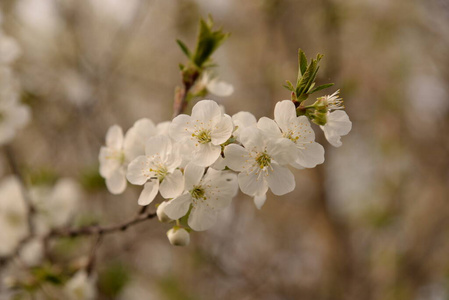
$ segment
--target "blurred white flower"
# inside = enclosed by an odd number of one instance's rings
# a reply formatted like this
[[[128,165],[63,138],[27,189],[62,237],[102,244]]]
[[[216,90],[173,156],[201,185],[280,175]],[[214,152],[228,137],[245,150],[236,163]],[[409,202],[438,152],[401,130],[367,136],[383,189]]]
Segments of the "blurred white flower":
[[[61,83],[66,95],[68,100],[74,104],[80,106],[85,104],[89,102],[92,98],[93,89],[87,79],[79,74],[79,73],[72,70],[68,70],[60,75]]]
[[[18,245],[19,243],[28,233],[27,214],[28,214],[26,205],[22,193],[20,183],[16,177],[11,176],[4,179],[0,182],[0,255],[8,255],[12,253]]]
[[[32,267],[37,265],[40,264],[44,256],[44,245],[42,239],[38,238],[34,238],[29,241],[21,248],[19,253],[19,257],[22,263],[29,267]]]
[[[352,127],[352,123],[349,118],[345,111],[337,110],[338,111],[328,112],[327,115],[327,123],[323,126],[319,126],[323,131],[328,142],[335,147],[340,147],[342,144],[341,140],[341,136],[347,135],[351,131]]]
[[[88,0],[96,12],[100,15],[113,20],[121,25],[127,25],[132,22],[138,10],[140,2],[139,0],[125,0],[127,1],[119,0]]]
[[[110,127],[106,135],[106,146],[101,147],[99,155],[100,167],[100,173],[102,177],[106,179],[106,184],[109,191],[113,194],[120,194],[126,189],[126,172],[129,162],[139,156],[145,154],[145,146],[148,139],[157,134],[157,129],[153,122],[149,119],[140,119],[129,129],[125,137],[124,137],[122,129],[119,125],[114,125]]]
[[[15,136],[17,131],[25,126],[29,122],[31,114],[28,107],[19,103],[13,99],[0,99],[0,145],[5,144],[11,141]]]
[[[223,114],[218,104],[211,100],[201,100],[193,107],[191,116],[182,114],[174,118],[170,127],[170,136],[175,140],[186,143],[190,150],[188,154],[191,158],[191,162],[204,167],[209,166],[215,162],[221,153],[221,144],[226,142],[231,136],[233,129],[233,124],[230,116]]]
[[[82,194],[81,188],[75,180],[68,178],[64,178],[57,181],[53,187],[49,186],[35,186],[30,189],[30,193],[31,199],[36,209],[36,213],[33,220],[37,234],[45,234],[52,229],[67,225],[78,209]]]
[[[0,30],[0,64],[6,65],[10,64],[16,60],[19,56],[21,54],[21,50],[15,39],[12,38],[7,36]]]
[[[234,91],[234,87],[230,84],[226,82],[222,81],[217,78],[213,77],[212,76],[209,72],[204,72],[198,84],[198,86],[200,90],[205,88],[209,92],[217,96],[223,97],[230,96]]]
[[[92,300],[96,299],[97,295],[96,284],[96,280],[95,276],[89,276],[85,270],[80,270],[65,284],[64,289],[65,293],[69,300]]]
[[[236,195],[238,189],[237,176],[231,172],[223,171],[219,171],[209,168],[204,176],[205,168],[191,163],[186,166],[184,174],[185,176],[185,193],[169,202],[165,207],[165,213],[172,219],[179,219],[188,213],[191,204],[192,208],[188,220],[188,224],[193,230],[198,231],[206,230],[215,224],[217,217],[217,213],[230,205],[233,197]]]
[[[18,19],[22,26],[26,26],[26,32],[37,33],[41,35],[51,35],[63,28],[61,20],[58,14],[56,1],[52,0],[18,0],[16,3],[15,9]]]

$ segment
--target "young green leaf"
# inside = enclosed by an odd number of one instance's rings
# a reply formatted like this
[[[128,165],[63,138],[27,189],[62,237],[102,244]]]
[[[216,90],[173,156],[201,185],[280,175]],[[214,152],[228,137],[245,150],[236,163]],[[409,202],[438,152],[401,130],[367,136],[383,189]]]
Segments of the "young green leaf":
[[[329,83],[327,84],[321,85],[309,91],[308,94],[312,94],[319,91],[330,87],[334,85],[334,83]]]
[[[298,51],[298,56],[300,71],[301,75],[302,73],[303,75],[307,68],[307,58],[304,52],[300,49]]]
[[[191,58],[191,54],[189,49],[188,48],[181,40],[177,39],[176,41],[179,46],[184,54],[190,59]]]

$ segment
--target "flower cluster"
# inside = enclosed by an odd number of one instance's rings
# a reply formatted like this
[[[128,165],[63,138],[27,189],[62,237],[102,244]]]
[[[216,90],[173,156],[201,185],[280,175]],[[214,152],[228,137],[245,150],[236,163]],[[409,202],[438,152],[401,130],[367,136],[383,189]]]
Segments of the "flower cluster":
[[[77,182],[72,179],[66,178],[62,178],[56,182],[55,186],[41,185],[37,185],[30,188],[29,193],[30,199],[35,211],[30,221],[35,231],[36,239],[31,240],[28,245],[22,248],[21,259],[29,265],[33,265],[34,263],[42,253],[42,240],[38,238],[44,236],[49,233],[52,229],[59,228],[68,224],[76,211],[81,197],[81,188]],[[29,229],[27,221],[29,212],[23,195],[20,181],[14,176],[10,176],[0,180],[0,225],[2,229],[0,232],[0,256],[13,254],[17,247],[29,233]]]
[[[193,107],[191,115],[180,114],[171,121],[156,125],[149,119],[138,120],[124,135],[122,129],[117,125],[111,126],[106,136],[106,145],[100,149],[100,174],[106,179],[108,189],[115,194],[122,193],[126,187],[126,180],[135,185],[142,185],[143,189],[138,199],[138,205],[149,205],[159,193],[166,201],[158,205],[157,214],[161,222],[177,221],[175,225],[167,234],[173,245],[186,245],[189,241],[188,230],[203,231],[213,226],[219,212],[229,206],[239,189],[245,194],[253,197],[256,207],[260,209],[266,200],[266,195],[269,189],[274,195],[283,195],[295,190],[295,178],[289,167],[298,169],[311,168],[324,162],[324,148],[315,141],[315,134],[309,121],[310,115],[297,115],[297,108],[292,100],[285,100],[277,103],[274,112],[274,119],[263,117],[258,120],[249,112],[240,112],[232,116],[227,115],[217,103],[211,100],[201,100]],[[332,95],[319,98],[314,105],[325,103],[327,121],[321,127],[330,143],[336,146],[341,145],[340,136],[348,133],[351,126],[349,119],[340,118],[331,110],[342,107],[337,92]]]

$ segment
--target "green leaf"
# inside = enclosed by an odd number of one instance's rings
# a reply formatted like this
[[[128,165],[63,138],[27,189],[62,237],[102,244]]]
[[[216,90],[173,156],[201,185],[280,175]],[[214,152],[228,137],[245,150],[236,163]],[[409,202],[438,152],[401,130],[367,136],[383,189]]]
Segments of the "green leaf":
[[[212,29],[213,25],[211,18],[207,21],[201,18],[200,23],[200,28],[198,36],[197,41],[195,52],[191,57],[192,61],[197,67],[201,68],[210,58],[213,53],[224,41],[229,35],[228,33],[224,33],[222,29],[214,30]]]
[[[286,87],[285,88],[291,91],[295,92],[295,89],[293,85],[290,81],[287,80],[286,82],[287,84],[282,86]]]
[[[307,68],[307,58],[304,52],[300,49],[298,51],[298,56],[300,72],[303,75]]]
[[[304,74],[301,78],[299,82],[297,83],[296,92],[297,97],[298,97],[305,92],[310,85],[314,80],[314,79],[313,75],[316,74],[317,65],[317,61],[316,60],[312,60],[312,61],[307,68]]]
[[[327,83],[329,84],[324,84],[317,87],[308,92],[308,94],[312,94],[319,91],[330,87],[334,85],[334,83]]]
[[[191,54],[189,49],[188,48],[181,40],[177,39],[176,41],[179,46],[184,54],[190,59],[191,58]]]

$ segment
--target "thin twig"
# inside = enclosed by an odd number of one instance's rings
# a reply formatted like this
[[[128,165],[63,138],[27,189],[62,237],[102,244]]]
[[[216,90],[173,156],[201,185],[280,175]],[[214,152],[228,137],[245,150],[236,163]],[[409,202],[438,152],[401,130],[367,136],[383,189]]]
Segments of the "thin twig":
[[[120,224],[102,227],[97,225],[87,226],[75,229],[55,229],[49,233],[48,238],[72,237],[85,236],[97,234],[101,236],[112,233],[121,231],[125,231],[132,226],[153,218],[156,217],[156,213],[147,213],[139,214],[134,218],[126,222]]]

